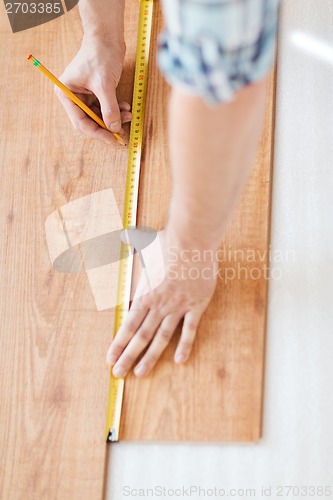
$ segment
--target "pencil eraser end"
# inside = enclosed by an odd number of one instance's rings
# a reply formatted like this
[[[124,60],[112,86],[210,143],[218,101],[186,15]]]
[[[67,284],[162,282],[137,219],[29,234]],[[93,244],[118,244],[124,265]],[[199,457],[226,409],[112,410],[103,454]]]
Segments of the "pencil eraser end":
[[[32,54],[30,54],[27,58],[27,60],[30,60],[32,58]]]

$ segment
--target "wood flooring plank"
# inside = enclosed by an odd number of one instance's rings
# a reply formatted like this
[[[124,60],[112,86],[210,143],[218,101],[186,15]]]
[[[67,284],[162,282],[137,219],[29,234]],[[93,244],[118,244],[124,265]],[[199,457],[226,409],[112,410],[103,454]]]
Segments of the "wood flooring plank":
[[[225,256],[216,293],[202,321],[191,358],[186,365],[178,366],[173,363],[173,356],[180,334],[175,336],[150,376],[139,381],[131,373],[126,377],[124,403],[120,436],[122,440],[187,441],[257,441],[261,434],[261,417],[266,311],[267,307],[265,269],[268,265],[268,254],[273,121],[273,99],[274,77],[273,73],[270,81],[266,112],[265,125],[252,174],[229,229],[222,248],[221,259]],[[170,175],[167,150],[167,111],[168,89],[156,67],[156,45],[151,55],[144,150],[140,188],[138,224],[160,229],[165,226],[170,189]],[[154,39],[162,26],[162,15],[155,10]],[[234,272],[236,279],[229,279]]]
[[[25,60],[30,51],[56,74],[60,74],[78,49],[81,37],[81,26],[77,8],[69,14],[40,27],[14,34],[1,32],[1,58],[6,61],[6,71],[1,71],[0,86],[6,91],[0,94],[1,103],[0,166],[1,170],[0,223],[1,322],[0,355],[1,376],[0,385],[0,498],[14,500],[25,499],[96,500],[102,497],[105,451],[104,432],[109,372],[105,363],[105,356],[113,331],[113,310],[97,311],[86,274],[61,273],[52,269],[45,234],[45,220],[54,210],[76,199],[111,187],[122,212],[128,151],[121,147],[111,147],[93,140],[85,139],[75,131],[54,94],[52,84]],[[137,2],[131,2],[127,10],[127,61],[120,92],[122,98],[131,100],[138,14]]]

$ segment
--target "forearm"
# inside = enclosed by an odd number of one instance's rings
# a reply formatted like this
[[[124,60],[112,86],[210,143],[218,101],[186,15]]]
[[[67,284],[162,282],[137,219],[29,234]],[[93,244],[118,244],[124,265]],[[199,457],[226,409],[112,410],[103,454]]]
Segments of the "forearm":
[[[125,0],[80,0],[79,7],[84,33],[86,35],[97,36],[107,41],[108,41],[124,43],[124,14]]]
[[[180,245],[202,247],[217,247],[221,241],[229,221],[254,161],[256,149],[262,128],[265,103],[267,78],[238,92],[234,101],[209,108],[200,98],[187,95],[174,88],[170,99],[169,120],[170,154],[173,179],[173,189],[169,213],[168,230]]]

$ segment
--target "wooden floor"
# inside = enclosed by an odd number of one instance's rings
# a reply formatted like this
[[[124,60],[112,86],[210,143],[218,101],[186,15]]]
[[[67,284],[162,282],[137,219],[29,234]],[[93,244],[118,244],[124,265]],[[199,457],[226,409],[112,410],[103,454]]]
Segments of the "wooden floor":
[[[45,233],[45,221],[50,214],[72,201],[112,187],[121,214],[127,160],[125,149],[82,138],[73,128],[53,94],[52,85],[25,60],[31,52],[58,76],[75,53],[80,44],[81,27],[77,9],[45,25],[13,35],[1,7],[0,35],[2,60],[6,62],[0,77],[1,237],[1,299],[0,303],[1,325],[1,393],[0,420],[1,450],[0,497],[6,499],[97,499],[102,497],[106,445],[103,440],[109,372],[105,364],[105,354],[112,334],[113,312],[109,309],[98,311],[85,273],[74,274],[62,273],[52,269]],[[270,199],[273,83],[272,78],[265,127],[252,176],[224,243],[225,249],[260,252],[254,262],[233,259],[222,266],[239,271],[238,266],[245,268],[242,279],[230,280],[226,285],[221,279],[215,297],[202,323],[191,361],[184,367],[175,367],[171,359],[176,337],[150,378],[139,381],[130,375],[126,380],[121,436],[124,440],[255,441],[260,438],[267,282],[261,273],[267,262]],[[166,118],[167,88],[157,70],[153,50],[149,82],[146,129],[138,224],[160,228],[164,225],[170,184],[167,156]],[[138,7],[134,1],[127,6],[127,60],[119,92],[120,99],[131,100]],[[254,268],[259,269],[251,280],[243,276]],[[155,15],[155,36],[161,22],[160,15]]]

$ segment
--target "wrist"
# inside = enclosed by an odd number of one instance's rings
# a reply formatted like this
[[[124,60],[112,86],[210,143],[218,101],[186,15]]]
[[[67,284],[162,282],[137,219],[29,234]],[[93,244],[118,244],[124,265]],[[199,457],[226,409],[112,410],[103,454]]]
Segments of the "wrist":
[[[225,229],[225,224],[206,214],[205,216],[201,211],[196,210],[192,207],[186,207],[185,203],[179,204],[173,199],[170,204],[169,211],[169,215],[166,230],[167,235],[181,248],[196,248],[200,250],[209,249],[218,249],[224,236]]]
[[[82,46],[83,45],[90,47],[93,45],[99,47],[104,47],[116,50],[123,58],[125,57],[126,47],[124,37],[110,36],[108,35],[104,36],[104,34],[97,30],[95,31],[91,29],[84,31],[82,42]]]
[[[79,4],[81,18],[84,35],[86,39],[100,40],[104,43],[115,45],[124,46],[124,16],[125,0],[81,0]]]
[[[209,249],[214,251],[219,248],[222,238],[221,234],[216,235],[206,230],[200,230],[192,225],[184,225],[171,219],[170,218],[165,230],[165,240],[168,245],[174,245],[181,250],[190,250],[203,251]]]

